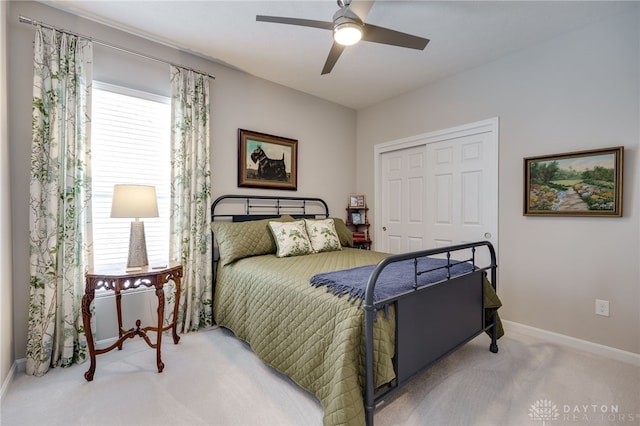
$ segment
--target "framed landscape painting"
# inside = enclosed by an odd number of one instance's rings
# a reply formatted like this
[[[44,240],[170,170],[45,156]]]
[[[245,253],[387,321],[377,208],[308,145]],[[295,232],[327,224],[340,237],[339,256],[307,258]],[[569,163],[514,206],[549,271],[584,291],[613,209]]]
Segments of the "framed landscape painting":
[[[599,216],[622,217],[623,146],[602,149],[526,158],[524,160],[524,215],[535,216]]]
[[[297,190],[297,140],[280,137],[242,129],[238,129],[238,187],[268,188],[275,189]]]

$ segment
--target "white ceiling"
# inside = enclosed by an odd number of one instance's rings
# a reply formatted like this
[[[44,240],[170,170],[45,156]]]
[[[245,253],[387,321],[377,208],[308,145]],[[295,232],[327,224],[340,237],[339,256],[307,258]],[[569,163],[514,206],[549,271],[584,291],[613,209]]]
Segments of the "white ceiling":
[[[346,48],[330,74],[321,77],[320,73],[332,43],[332,32],[319,29],[261,22],[254,20],[257,14],[330,21],[338,6],[335,0],[260,1],[184,0],[162,1],[82,1],[52,0],[44,3],[226,64],[256,76],[356,109],[368,106],[411,90],[447,76],[488,62],[522,48],[539,43],[566,32],[629,9],[635,5],[628,1],[420,1],[377,0],[371,9],[366,22],[431,39],[424,51],[415,50],[365,42]]]

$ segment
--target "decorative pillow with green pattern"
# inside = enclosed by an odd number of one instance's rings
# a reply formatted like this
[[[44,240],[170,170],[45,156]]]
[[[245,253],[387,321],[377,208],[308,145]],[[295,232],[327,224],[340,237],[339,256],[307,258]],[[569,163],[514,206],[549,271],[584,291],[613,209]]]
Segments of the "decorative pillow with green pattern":
[[[277,246],[269,227],[269,221],[285,222],[294,220],[290,215],[282,215],[280,218],[241,222],[212,222],[211,227],[218,245],[222,265],[226,265],[236,260],[247,257],[267,254],[276,253]]]
[[[304,219],[290,222],[277,222],[273,221],[269,222],[269,226],[272,232],[276,242],[277,248],[276,257],[285,257],[303,255],[308,254],[313,252],[307,233]]]
[[[315,220],[307,219],[304,220],[307,232],[313,251],[318,253],[320,252],[341,250],[341,243],[336,231],[333,218],[328,218],[326,219],[319,219]]]

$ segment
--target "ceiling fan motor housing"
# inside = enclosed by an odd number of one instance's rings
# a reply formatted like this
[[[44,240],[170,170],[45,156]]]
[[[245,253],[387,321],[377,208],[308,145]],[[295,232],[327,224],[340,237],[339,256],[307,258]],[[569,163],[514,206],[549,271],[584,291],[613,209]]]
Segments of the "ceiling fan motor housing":
[[[342,8],[335,13],[333,17],[333,22],[334,40],[341,45],[348,46],[357,43],[361,39],[363,31],[363,22],[358,16],[347,8]]]
[[[362,22],[348,17],[342,16],[334,20],[334,40],[341,45],[348,46],[357,43],[362,38],[363,26]]]

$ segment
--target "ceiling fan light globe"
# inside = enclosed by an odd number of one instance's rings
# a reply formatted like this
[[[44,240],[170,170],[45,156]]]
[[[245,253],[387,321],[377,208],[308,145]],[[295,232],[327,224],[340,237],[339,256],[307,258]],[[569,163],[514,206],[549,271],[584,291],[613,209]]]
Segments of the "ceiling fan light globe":
[[[362,37],[362,30],[357,24],[348,22],[337,25],[334,30],[334,40],[338,43],[342,45],[349,46],[357,43]]]

